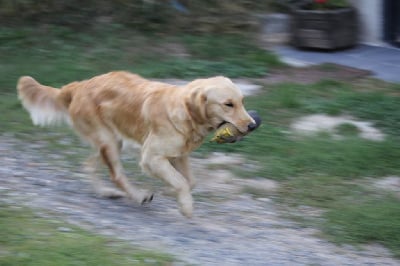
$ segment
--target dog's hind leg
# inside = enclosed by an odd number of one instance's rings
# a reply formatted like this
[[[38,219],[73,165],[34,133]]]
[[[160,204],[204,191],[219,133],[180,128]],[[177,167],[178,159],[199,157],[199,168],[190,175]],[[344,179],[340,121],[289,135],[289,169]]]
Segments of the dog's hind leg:
[[[97,150],[97,154],[91,157],[86,165],[86,168],[91,176],[91,178],[95,178],[95,171],[97,162],[101,160],[108,168],[113,183],[127,195],[131,199],[141,204],[149,202],[153,199],[153,194],[130,185],[126,176],[120,159],[121,143],[114,133],[109,130],[106,126],[102,125],[102,120],[96,116],[87,105],[83,107],[79,105],[77,109],[69,112],[73,114],[72,117],[73,125],[77,132]],[[97,180],[95,179],[95,187],[99,188],[101,184],[100,183],[96,184]],[[104,193],[103,188],[99,191]],[[92,117],[92,119],[87,119],[87,117]],[[104,194],[110,193],[109,191]],[[88,107],[85,110],[84,107]]]
[[[97,171],[99,167],[99,163],[101,162],[101,157],[99,153],[97,152],[89,157],[85,162],[84,167],[85,172],[87,173],[94,188],[95,192],[101,196],[111,198],[118,198],[126,196],[126,195],[127,194],[120,190],[106,186],[102,180],[97,176]]]
[[[105,144],[100,145],[100,155],[106,165],[109,169],[110,175],[112,180],[116,186],[122,190],[127,193],[128,197],[141,204],[147,203],[151,202],[153,198],[153,194],[141,189],[139,189],[129,184],[128,180],[125,174],[120,158],[120,153],[118,143],[114,143],[109,141]]]

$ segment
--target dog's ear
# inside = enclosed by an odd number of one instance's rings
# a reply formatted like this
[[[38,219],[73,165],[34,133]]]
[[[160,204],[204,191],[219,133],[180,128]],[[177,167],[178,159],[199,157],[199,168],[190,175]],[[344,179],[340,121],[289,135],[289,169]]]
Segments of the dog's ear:
[[[202,90],[198,89],[192,92],[186,99],[185,103],[187,109],[190,116],[196,123],[203,124],[207,121],[207,96]]]

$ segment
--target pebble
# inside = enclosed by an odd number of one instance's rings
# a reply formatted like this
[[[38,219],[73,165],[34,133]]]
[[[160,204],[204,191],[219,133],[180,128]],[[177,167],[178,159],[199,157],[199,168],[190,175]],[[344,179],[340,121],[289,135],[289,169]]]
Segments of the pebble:
[[[298,226],[295,222],[282,218],[274,201],[267,197],[254,198],[250,195],[238,194],[223,190],[213,191],[212,186],[195,189],[195,203],[194,217],[189,220],[178,214],[176,200],[158,193],[150,205],[143,207],[134,204],[125,199],[104,199],[96,196],[80,170],[81,166],[67,160],[67,155],[62,149],[57,156],[48,154],[44,143],[42,148],[33,148],[35,141],[23,144],[9,136],[0,136],[0,162],[0,189],[1,195],[0,200],[14,206],[26,206],[45,211],[53,216],[97,233],[126,240],[132,244],[172,254],[181,263],[193,265],[233,265],[272,266],[313,265],[331,266],[342,265],[400,265],[400,261],[394,259],[380,248],[372,247],[362,251],[344,246],[340,247],[314,236],[315,231]],[[152,185],[155,189],[160,185],[150,178],[144,181],[146,185]],[[74,230],[68,227],[58,227],[58,231],[67,233]],[[208,196],[218,193],[218,201]],[[205,164],[203,170],[204,176],[209,170]],[[61,143],[72,143],[69,139]],[[153,264],[149,260],[144,263]]]
[[[72,232],[73,230],[71,228],[65,227],[58,227],[57,230],[61,232],[67,233],[68,232]]]

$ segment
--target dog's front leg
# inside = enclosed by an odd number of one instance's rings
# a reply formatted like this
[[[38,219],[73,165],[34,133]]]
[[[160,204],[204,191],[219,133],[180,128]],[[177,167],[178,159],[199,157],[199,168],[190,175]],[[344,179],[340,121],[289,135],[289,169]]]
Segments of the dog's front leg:
[[[191,190],[195,187],[196,183],[196,181],[194,177],[190,168],[189,156],[185,155],[185,156],[173,158],[174,159],[170,159],[171,164],[174,166],[177,171],[178,171],[185,177],[189,184]]]
[[[148,151],[144,151],[142,154],[142,159],[141,164],[142,168],[150,174],[163,180],[174,188],[176,192],[177,200],[179,205],[180,211],[183,215],[189,218],[192,216],[193,208],[193,200],[190,191],[191,189],[189,184],[185,177],[173,167],[169,160],[165,157],[161,155],[152,153]]]

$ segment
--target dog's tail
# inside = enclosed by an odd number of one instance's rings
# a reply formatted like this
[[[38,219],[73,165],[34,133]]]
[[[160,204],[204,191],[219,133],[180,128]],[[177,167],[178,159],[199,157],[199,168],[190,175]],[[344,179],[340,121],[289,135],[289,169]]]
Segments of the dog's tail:
[[[69,117],[67,107],[64,102],[60,98],[61,90],[52,87],[41,85],[34,79],[28,76],[24,76],[19,79],[17,86],[18,95],[25,109],[29,112],[34,125],[38,125],[42,126],[59,124],[63,122],[69,123]]]

